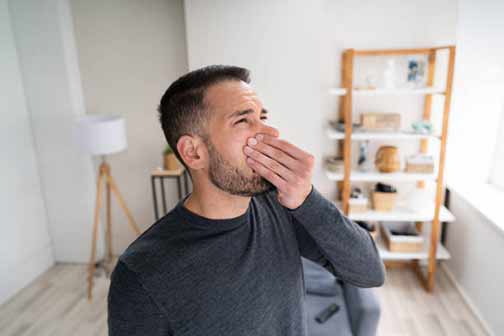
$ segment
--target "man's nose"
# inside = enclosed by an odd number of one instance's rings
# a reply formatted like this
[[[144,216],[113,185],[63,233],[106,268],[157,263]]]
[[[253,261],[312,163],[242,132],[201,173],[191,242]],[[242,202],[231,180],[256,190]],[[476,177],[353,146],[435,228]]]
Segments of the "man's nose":
[[[268,125],[263,125],[263,126],[259,128],[258,133],[260,133],[267,134],[272,136],[277,137],[279,136],[279,132],[278,129],[272,126]]]

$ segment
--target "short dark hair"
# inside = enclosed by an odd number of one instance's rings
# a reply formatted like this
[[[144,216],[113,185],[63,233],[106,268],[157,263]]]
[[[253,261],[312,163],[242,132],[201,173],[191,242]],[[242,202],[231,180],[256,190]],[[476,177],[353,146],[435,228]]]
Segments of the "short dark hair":
[[[158,109],[160,122],[166,139],[179,161],[187,168],[177,149],[177,142],[182,135],[189,134],[195,134],[201,136],[205,141],[209,139],[206,127],[209,118],[208,107],[205,103],[205,93],[210,86],[227,80],[242,81],[250,84],[250,71],[245,68],[235,66],[223,65],[211,65],[190,72],[180,77],[170,85],[162,97]]]

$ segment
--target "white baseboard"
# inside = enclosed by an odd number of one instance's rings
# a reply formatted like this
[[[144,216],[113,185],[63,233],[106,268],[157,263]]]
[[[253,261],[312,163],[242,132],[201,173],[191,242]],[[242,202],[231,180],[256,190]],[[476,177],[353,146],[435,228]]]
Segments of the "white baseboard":
[[[0,272],[0,305],[6,302],[17,293],[24,288],[53,265],[54,261],[51,245],[47,243],[47,245],[39,249],[35,253],[25,260],[14,265],[4,268]]]
[[[495,336],[487,322],[485,320],[480,312],[470,298],[461,285],[459,284],[454,275],[447,267],[445,263],[441,263],[441,267],[447,276],[461,296],[471,311],[476,317],[480,324],[487,334],[491,336]]]

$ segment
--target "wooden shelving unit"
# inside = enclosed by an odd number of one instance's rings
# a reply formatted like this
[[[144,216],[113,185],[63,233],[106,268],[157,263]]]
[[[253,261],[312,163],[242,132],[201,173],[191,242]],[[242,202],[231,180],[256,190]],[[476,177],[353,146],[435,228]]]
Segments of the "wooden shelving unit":
[[[342,53],[342,87],[329,89],[329,94],[340,96],[339,120],[344,121],[344,133],[328,128],[327,133],[328,137],[337,141],[344,160],[344,174],[339,174],[327,172],[328,179],[338,182],[338,188],[341,192],[341,201],[335,201],[336,205],[352,220],[399,221],[411,221],[416,223],[418,229],[422,229],[424,222],[432,223],[430,238],[424,251],[416,253],[400,253],[388,251],[379,237],[377,243],[382,259],[386,262],[405,262],[413,268],[427,291],[432,292],[434,288],[434,279],[437,261],[449,258],[449,253],[439,241],[440,222],[449,222],[455,219],[448,209],[443,206],[444,186],[444,174],[447,134],[453,82],[455,51],[455,46],[412,49],[364,50],[347,49]],[[353,96],[376,96],[379,95],[395,96],[402,95],[425,95],[423,114],[423,119],[431,122],[432,100],[433,95],[444,95],[444,101],[441,130],[441,134],[416,134],[410,131],[388,132],[384,133],[376,132],[352,131]],[[365,173],[353,170],[351,166],[351,149],[352,141],[369,140],[406,141],[420,141],[420,149],[421,153],[427,153],[429,138],[440,142],[439,157],[437,171],[432,174],[415,174],[402,172],[390,173],[369,172]],[[408,56],[410,55],[426,55],[428,59],[426,87],[413,89],[400,88],[396,89],[354,89],[354,62],[356,57],[367,56]],[[436,183],[434,203],[427,209],[412,209],[397,207],[391,212],[381,212],[372,210],[362,213],[349,213],[349,201],[351,189],[351,183],[355,181],[367,182],[376,181],[384,181],[411,182],[416,183],[417,188],[424,188],[426,182]],[[448,50],[448,57],[446,86],[441,88],[435,85],[434,78],[437,51]],[[420,264],[421,260],[427,260],[427,269],[425,275]]]

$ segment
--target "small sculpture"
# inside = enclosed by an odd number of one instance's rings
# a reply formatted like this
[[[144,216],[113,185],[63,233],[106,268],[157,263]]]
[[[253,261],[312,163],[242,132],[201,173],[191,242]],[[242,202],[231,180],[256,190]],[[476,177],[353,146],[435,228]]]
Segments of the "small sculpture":
[[[424,134],[431,134],[433,129],[433,126],[431,122],[422,120],[421,121],[417,121],[412,123],[412,125],[411,125],[415,133]]]
[[[370,161],[368,159],[368,152],[369,140],[365,140],[365,141],[360,142],[359,147],[358,168],[359,171],[363,172],[367,172],[371,170],[372,169],[372,165]]]

